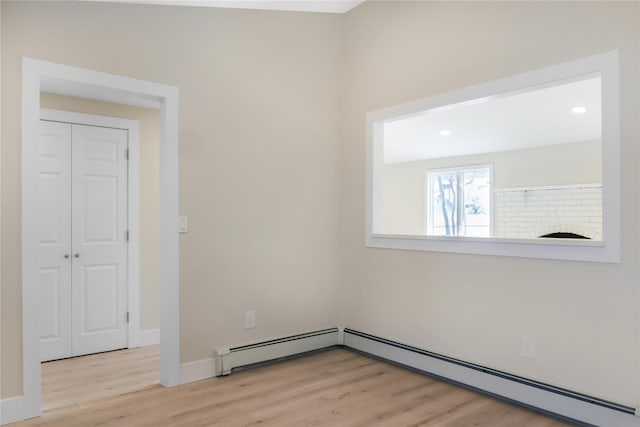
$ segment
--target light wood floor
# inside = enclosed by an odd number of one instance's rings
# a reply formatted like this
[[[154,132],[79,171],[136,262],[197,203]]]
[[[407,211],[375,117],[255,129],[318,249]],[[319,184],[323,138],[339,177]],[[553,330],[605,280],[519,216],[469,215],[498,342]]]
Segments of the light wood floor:
[[[50,363],[43,365],[43,399],[47,407],[42,417],[11,425],[17,426],[181,426],[217,426],[232,427],[249,426],[300,427],[304,426],[367,427],[379,426],[390,427],[442,426],[449,427],[477,426],[498,427],[502,426],[551,427],[568,425],[557,420],[406,370],[371,359],[344,349],[336,349],[280,363],[236,373],[224,378],[214,378],[171,388],[153,384],[157,375],[157,348],[142,348]]]
[[[116,351],[42,363],[42,406],[43,412],[66,407],[79,407],[86,403],[139,390],[159,383],[159,346],[151,346],[141,348]]]

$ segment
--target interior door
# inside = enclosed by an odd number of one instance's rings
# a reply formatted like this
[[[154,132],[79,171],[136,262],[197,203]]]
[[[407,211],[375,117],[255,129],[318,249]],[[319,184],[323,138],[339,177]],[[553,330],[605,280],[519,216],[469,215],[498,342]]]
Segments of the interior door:
[[[72,352],[74,356],[127,347],[127,183],[127,134],[126,130],[78,125],[72,125],[72,246],[73,250],[72,273]]]
[[[71,356],[71,218],[70,214],[71,196],[71,124],[42,121],[39,149],[39,167],[38,218],[39,248],[38,253],[39,273],[41,350],[41,360],[45,361]]]
[[[41,328],[41,360],[45,361],[123,348],[127,348],[127,155],[128,136],[126,130],[45,121],[41,121],[39,196],[39,244]]]

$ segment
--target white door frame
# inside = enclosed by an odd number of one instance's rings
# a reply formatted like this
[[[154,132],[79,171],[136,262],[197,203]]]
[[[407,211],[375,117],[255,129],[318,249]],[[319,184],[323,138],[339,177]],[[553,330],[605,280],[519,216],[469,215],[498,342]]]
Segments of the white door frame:
[[[127,181],[127,226],[128,230],[127,261],[127,308],[129,316],[127,344],[128,348],[139,347],[140,302],[139,296],[140,274],[139,266],[140,260],[140,161],[139,120],[128,119],[42,108],[40,112],[40,120],[46,120],[74,124],[122,129],[127,131],[128,144]]]
[[[158,109],[160,113],[159,171],[160,193],[159,219],[160,225],[160,261],[159,282],[161,306],[160,383],[167,387],[179,384],[180,376],[179,258],[178,221],[179,192],[178,93],[177,87],[23,57],[22,65],[22,275],[23,391],[22,419],[41,415],[41,373],[39,343],[39,299],[37,253],[38,244],[37,225],[37,206],[38,174],[37,162],[33,161],[38,155],[37,145],[39,140],[40,98],[41,91]]]

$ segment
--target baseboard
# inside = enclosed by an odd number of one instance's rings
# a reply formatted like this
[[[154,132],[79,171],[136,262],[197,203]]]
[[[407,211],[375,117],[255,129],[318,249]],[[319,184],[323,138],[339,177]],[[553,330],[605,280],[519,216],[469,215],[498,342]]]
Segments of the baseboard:
[[[215,350],[216,368],[216,376],[229,375],[233,369],[288,357],[338,345],[339,341],[339,328],[330,328],[323,330],[283,337],[230,348],[219,348]]]
[[[24,413],[23,402],[24,398],[22,396],[0,400],[0,425],[4,425],[23,420],[25,419]]]
[[[182,364],[180,368],[180,384],[184,384],[205,379],[211,378],[216,376],[215,361],[214,357],[201,360]]]
[[[138,337],[138,343],[140,347],[143,347],[155,345],[160,345],[160,329],[152,329],[150,330],[145,330],[139,331]]]
[[[348,348],[438,377],[451,382],[512,401],[532,408],[590,425],[613,427],[625,427],[640,426],[640,418],[635,416],[632,408],[562,389],[502,372],[447,357],[350,329],[344,329],[344,345]]]

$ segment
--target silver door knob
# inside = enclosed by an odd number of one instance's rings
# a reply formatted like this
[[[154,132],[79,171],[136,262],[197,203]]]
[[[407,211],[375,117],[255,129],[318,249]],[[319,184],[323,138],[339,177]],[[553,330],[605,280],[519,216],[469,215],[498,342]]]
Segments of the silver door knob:
[[[69,257],[69,254],[64,254],[64,258],[67,259],[69,259],[70,255]]]
[[[79,258],[80,254],[79,256],[79,253],[75,253],[74,256],[75,258]]]

